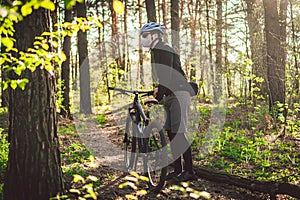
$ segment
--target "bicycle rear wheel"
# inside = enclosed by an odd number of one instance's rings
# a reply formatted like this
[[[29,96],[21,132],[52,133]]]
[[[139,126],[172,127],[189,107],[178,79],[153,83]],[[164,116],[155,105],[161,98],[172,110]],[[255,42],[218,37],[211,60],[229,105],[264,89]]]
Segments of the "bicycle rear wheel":
[[[167,170],[167,145],[165,136],[161,125],[157,122],[151,122],[149,126],[146,129],[146,134],[147,138],[145,139],[147,143],[146,146],[146,154],[144,158],[144,169],[146,173],[146,174],[149,178],[149,185],[150,187],[154,187],[155,190],[159,190],[164,186]]]
[[[124,162],[126,171],[131,172],[129,171],[135,170],[136,157],[137,143],[136,130],[136,126],[130,116],[128,116],[126,120],[125,133],[124,142],[123,140],[124,146]]]

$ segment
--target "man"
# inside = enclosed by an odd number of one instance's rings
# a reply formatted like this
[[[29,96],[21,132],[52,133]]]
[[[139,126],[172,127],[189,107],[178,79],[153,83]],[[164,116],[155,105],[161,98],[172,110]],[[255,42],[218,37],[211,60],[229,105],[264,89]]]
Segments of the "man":
[[[191,148],[189,143],[185,134],[187,130],[187,114],[190,103],[190,96],[187,90],[188,84],[184,71],[182,69],[180,60],[178,54],[176,54],[173,48],[163,42],[162,39],[165,27],[155,22],[151,22],[144,25],[140,31],[142,47],[150,48],[151,54],[152,72],[154,80],[158,82],[158,86],[154,90],[154,96],[159,101],[164,100],[165,118],[166,119],[164,127],[171,142],[171,147],[173,158],[175,159],[174,164],[174,171],[166,176],[168,180],[172,179],[177,182],[187,181],[195,179],[195,175],[193,169]],[[182,167],[181,159],[182,155],[184,160],[184,170]]]

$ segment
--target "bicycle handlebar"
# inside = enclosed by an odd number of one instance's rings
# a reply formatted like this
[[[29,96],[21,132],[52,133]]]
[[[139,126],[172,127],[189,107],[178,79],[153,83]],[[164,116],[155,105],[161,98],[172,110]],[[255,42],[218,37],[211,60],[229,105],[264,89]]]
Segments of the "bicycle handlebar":
[[[108,90],[114,90],[119,92],[123,94],[131,93],[132,94],[144,94],[143,97],[144,95],[147,96],[153,95],[154,91],[153,90],[149,91],[144,91],[132,90],[128,90],[120,88],[114,87],[108,87]]]

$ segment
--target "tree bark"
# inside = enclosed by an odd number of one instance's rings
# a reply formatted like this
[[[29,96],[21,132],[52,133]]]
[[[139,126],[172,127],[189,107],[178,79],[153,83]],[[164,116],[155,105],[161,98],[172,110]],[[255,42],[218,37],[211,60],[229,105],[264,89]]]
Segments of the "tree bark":
[[[61,114],[65,117],[70,117],[70,95],[69,97],[70,91],[70,60],[71,42],[71,38],[68,36],[67,35],[64,39],[63,44],[63,52],[65,53],[66,57],[66,62],[65,60],[62,64],[62,70],[61,75],[63,83],[62,87],[63,95],[63,100],[62,104],[63,108],[62,107]],[[65,7],[65,22],[71,22],[72,20],[72,10],[70,9],[66,9]]]
[[[221,75],[222,67],[222,23],[222,0],[218,0],[216,1],[217,7],[217,12],[216,31],[216,62],[214,78],[213,86],[214,98],[214,102],[218,102],[222,94],[222,87],[221,89],[222,84],[221,79],[222,81],[222,73]]]
[[[191,1],[188,5],[188,9],[191,20],[189,24],[191,37],[191,47],[189,60],[191,59],[195,60],[196,39],[196,28],[198,20],[197,21],[198,16],[200,1],[198,0],[195,2],[195,6]],[[191,64],[190,69],[190,75],[189,77],[191,81],[195,81],[196,79],[196,68],[194,64]],[[196,7],[193,7],[194,6]]]
[[[86,114],[92,114],[91,103],[90,80],[90,77],[88,51],[87,47],[88,45],[87,36],[87,32],[79,31],[78,34],[78,44],[79,62],[80,90],[80,112]],[[81,17],[86,18],[86,8],[85,1],[81,2],[83,3],[77,3],[76,6],[77,13],[77,17]]]
[[[213,82],[214,78],[214,77],[213,70],[214,72],[213,66],[212,49],[212,35],[210,19],[209,10],[211,5],[209,0],[205,0],[206,14],[206,21],[208,42],[209,61],[210,67],[210,74],[211,82]],[[209,94],[210,92],[211,87],[208,87]]]
[[[295,69],[295,73],[296,77],[299,77],[300,73],[299,66],[299,54],[296,52],[298,52],[297,45],[298,38],[296,33],[297,31],[295,26],[295,22],[296,20],[294,15],[293,6],[294,5],[291,1],[290,3],[290,7],[291,23],[291,28],[292,40],[291,38],[292,46],[294,63]],[[295,92],[298,97],[300,90],[299,78],[295,78],[293,82],[293,89],[291,92],[291,93]]]
[[[166,5],[166,0],[162,0],[162,8],[163,16],[162,14],[163,18],[162,16],[163,20],[163,24],[166,25],[167,23],[167,9],[168,7]]]
[[[274,108],[277,102],[284,104],[285,102],[285,90],[286,92],[285,83],[285,65],[283,61],[284,54],[282,44],[282,34],[281,36],[282,31],[280,25],[278,12],[277,7],[277,1],[262,0],[263,2],[265,13],[265,30],[267,46],[267,59],[268,71],[269,95],[269,103],[270,109]]]
[[[253,95],[254,104],[256,104],[256,97],[260,96],[266,94],[268,90],[265,86],[268,81],[267,80],[267,70],[265,70],[264,58],[265,58],[264,44],[265,44],[263,36],[263,32],[261,27],[259,23],[259,13],[260,13],[257,7],[256,2],[255,0],[246,0],[247,8],[247,14],[246,18],[249,29],[250,48],[251,52],[252,68],[252,73],[256,76],[254,77],[262,78],[264,79],[264,83],[259,82],[255,80],[253,80],[254,87],[258,87],[261,91],[251,92],[254,94],[255,92],[255,95]]]
[[[162,15],[163,25],[166,26],[168,22],[168,10],[169,6],[167,5],[166,0],[162,0]],[[167,34],[164,34],[163,38],[163,42],[164,40],[167,44],[168,42],[168,38]]]
[[[157,22],[156,11],[155,1],[153,0],[145,0],[146,5],[146,9],[147,13],[148,22]]]
[[[139,79],[141,85],[144,85],[144,74],[143,57],[143,51],[141,43],[141,37],[139,37],[139,61],[138,65],[139,73],[138,75]],[[139,6],[139,11],[138,9],[139,15],[139,24],[141,28],[142,26],[142,20],[143,22],[142,15],[142,8]],[[142,3],[140,2],[142,1],[138,0],[138,4],[140,5]]]
[[[59,146],[57,132],[57,124],[55,98],[55,79],[49,72],[44,69],[37,68],[34,72],[27,70],[20,77],[29,79],[29,83],[26,86],[24,91],[18,88],[10,91],[9,118],[9,140],[10,144],[8,165],[4,187],[4,199],[15,200],[42,199],[48,199],[63,191],[63,184]],[[28,48],[33,46],[34,38],[45,31],[49,31],[49,12],[43,9],[39,9],[15,25],[16,48],[24,52]],[[10,77],[14,79],[19,77]]]
[[[180,50],[179,35],[180,27],[179,10],[179,1],[177,0],[172,0],[171,3],[171,22],[172,40],[172,45],[174,49],[175,49],[178,54],[179,56],[180,54]]]
[[[118,19],[117,14],[114,10],[113,5],[113,1],[109,1],[109,3],[111,14],[111,21],[112,19],[111,23],[112,37],[116,36],[118,33],[118,28],[117,23],[118,25]]]

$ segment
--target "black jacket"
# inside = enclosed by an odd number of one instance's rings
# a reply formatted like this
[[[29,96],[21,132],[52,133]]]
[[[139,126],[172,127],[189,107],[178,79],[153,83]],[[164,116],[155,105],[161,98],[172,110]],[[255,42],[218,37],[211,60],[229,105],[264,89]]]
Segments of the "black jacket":
[[[151,51],[152,74],[154,82],[156,82],[158,89],[158,93],[156,98],[159,102],[163,97],[164,95],[168,95],[172,94],[172,92],[180,90],[186,90],[187,82],[186,76],[182,68],[179,56],[172,47],[166,44],[160,40],[157,44]]]

